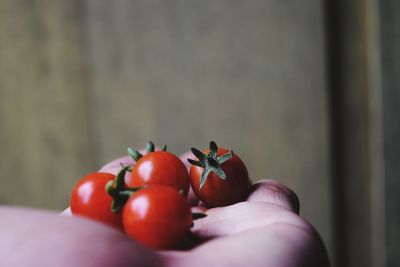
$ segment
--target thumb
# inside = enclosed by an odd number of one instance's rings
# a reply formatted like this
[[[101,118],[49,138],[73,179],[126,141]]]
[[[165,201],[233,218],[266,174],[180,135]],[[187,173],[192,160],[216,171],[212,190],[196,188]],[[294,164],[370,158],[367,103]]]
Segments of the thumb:
[[[281,206],[297,214],[299,214],[300,209],[300,205],[299,200],[295,192],[275,180],[267,179],[263,179],[253,185],[252,192],[246,201],[253,202],[264,202]]]

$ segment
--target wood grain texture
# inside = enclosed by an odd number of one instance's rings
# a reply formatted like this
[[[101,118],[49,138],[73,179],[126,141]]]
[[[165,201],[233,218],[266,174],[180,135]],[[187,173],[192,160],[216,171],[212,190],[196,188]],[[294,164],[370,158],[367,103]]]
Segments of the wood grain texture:
[[[80,30],[82,15],[78,1],[0,1],[0,148],[0,198],[1,204],[21,205],[46,208],[64,208],[68,203],[69,192],[78,177],[94,167],[91,149],[86,108],[87,103],[87,84],[81,50],[81,34]]]
[[[302,214],[312,222],[322,234],[329,247],[331,242],[328,135],[322,10],[321,1],[108,1],[89,0],[86,33],[93,85],[93,114],[95,114],[96,142],[101,161],[105,162],[124,153],[128,144],[139,148],[150,139],[160,145],[167,143],[172,151],[180,153],[192,147],[206,147],[212,138],[222,146],[229,146],[247,162],[250,173],[254,180],[267,177],[277,179],[291,187],[299,194],[302,204]]]

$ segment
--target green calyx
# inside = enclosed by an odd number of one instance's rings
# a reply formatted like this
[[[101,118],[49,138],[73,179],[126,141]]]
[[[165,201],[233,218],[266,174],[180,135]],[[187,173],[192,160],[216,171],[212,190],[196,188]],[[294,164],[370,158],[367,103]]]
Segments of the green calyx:
[[[141,189],[141,187],[131,188],[125,188],[124,178],[127,171],[131,171],[131,166],[124,166],[117,175],[114,180],[109,181],[105,186],[106,191],[112,198],[111,208],[112,212],[117,213],[119,212],[128,200],[131,195],[135,192]]]
[[[225,173],[221,167],[221,165],[231,159],[233,155],[233,151],[232,150],[222,156],[218,156],[218,148],[215,142],[211,140],[210,145],[210,151],[206,154],[195,148],[191,148],[192,153],[198,158],[198,161],[193,160],[188,158],[188,162],[194,165],[199,167],[204,168],[200,181],[200,190],[202,189],[207,179],[208,175],[213,171],[217,176],[223,180],[228,179]]]
[[[144,156],[139,151],[130,147],[128,147],[127,151],[128,153],[134,160],[136,162],[142,158]],[[149,141],[146,145],[146,148],[147,154],[155,151],[155,146],[153,142]],[[167,150],[167,146],[165,144],[162,149],[162,151],[166,151]]]

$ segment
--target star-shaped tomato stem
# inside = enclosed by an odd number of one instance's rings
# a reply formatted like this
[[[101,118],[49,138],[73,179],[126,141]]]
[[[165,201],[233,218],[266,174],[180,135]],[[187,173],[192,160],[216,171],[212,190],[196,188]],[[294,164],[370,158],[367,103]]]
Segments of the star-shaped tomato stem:
[[[201,176],[200,183],[200,191],[204,186],[206,181],[210,173],[213,172],[220,178],[225,181],[228,178],[225,173],[221,167],[221,165],[231,159],[233,155],[233,151],[231,150],[227,153],[221,156],[218,156],[218,149],[217,145],[214,141],[210,141],[210,147],[209,152],[206,154],[195,148],[191,148],[192,153],[198,158],[198,161],[190,159],[187,161],[193,165],[200,167],[204,169]]]

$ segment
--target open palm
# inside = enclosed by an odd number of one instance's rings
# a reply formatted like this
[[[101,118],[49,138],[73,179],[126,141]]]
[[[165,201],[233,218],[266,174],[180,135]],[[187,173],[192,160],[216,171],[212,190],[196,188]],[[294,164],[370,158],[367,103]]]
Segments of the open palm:
[[[197,200],[192,194],[188,197],[195,210],[202,209],[208,216],[195,221],[192,231],[199,241],[186,251],[150,251],[130,239],[121,233],[101,224],[84,219],[61,216],[48,212],[6,207],[0,207],[0,233],[2,237],[0,241],[0,266],[94,266],[98,267],[107,266],[188,266],[195,267],[232,266],[275,267],[330,266],[326,251],[318,234],[309,223],[298,216],[299,204],[296,195],[289,189],[273,180],[262,180],[253,186],[253,191],[247,200],[230,206],[205,210],[202,206],[196,206]],[[116,173],[120,167],[119,163],[132,164],[131,160],[126,157],[114,161],[104,166],[101,170]]]

